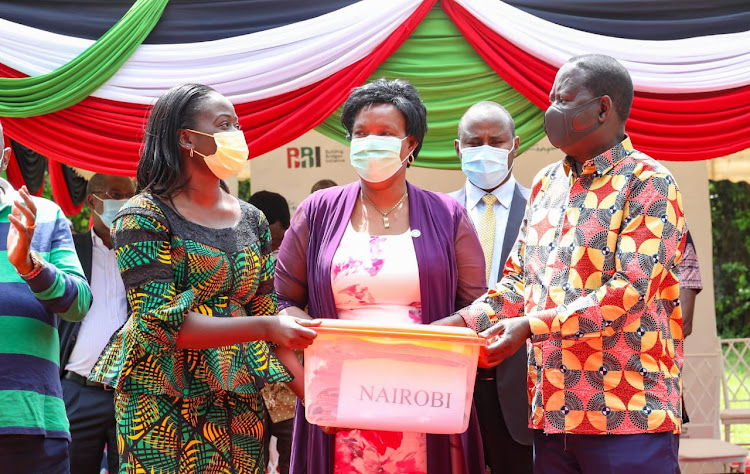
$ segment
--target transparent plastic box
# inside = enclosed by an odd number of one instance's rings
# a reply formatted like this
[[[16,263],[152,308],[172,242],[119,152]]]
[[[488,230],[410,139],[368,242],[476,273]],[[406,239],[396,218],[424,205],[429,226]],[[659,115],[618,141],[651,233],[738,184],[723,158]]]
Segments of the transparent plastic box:
[[[305,351],[305,416],[310,423],[330,427],[447,434],[462,433],[468,428],[479,350],[484,343],[471,329],[424,325],[399,325],[324,319],[316,330],[318,337]]]

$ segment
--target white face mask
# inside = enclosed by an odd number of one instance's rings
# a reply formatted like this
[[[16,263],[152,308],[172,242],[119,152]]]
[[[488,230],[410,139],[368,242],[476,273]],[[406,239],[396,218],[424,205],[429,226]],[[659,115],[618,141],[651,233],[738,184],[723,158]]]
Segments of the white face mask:
[[[124,204],[128,202],[128,199],[122,199],[118,200],[112,199],[102,199],[95,195],[93,196],[103,203],[103,211],[101,214],[94,209],[94,211],[99,217],[104,225],[111,228],[114,220]]]
[[[411,156],[411,152],[403,161],[400,157],[401,144],[407,137],[402,138],[387,136],[370,135],[365,137],[352,139],[350,146],[350,160],[352,165],[363,180],[373,183],[378,183],[386,180],[396,174],[407,159]]]
[[[496,188],[507,176],[512,168],[508,168],[508,158],[515,145],[509,150],[493,147],[489,145],[485,145],[477,147],[460,148],[461,155],[462,169],[464,173],[472,184],[482,189],[487,190]]]

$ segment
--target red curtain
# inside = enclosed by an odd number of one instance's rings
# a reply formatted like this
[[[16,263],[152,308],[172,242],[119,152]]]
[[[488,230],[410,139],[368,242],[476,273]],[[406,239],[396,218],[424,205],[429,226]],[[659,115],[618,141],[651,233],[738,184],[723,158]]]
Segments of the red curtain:
[[[627,131],[636,147],[656,159],[680,161],[702,160],[724,156],[750,147],[750,135],[747,131],[747,126],[750,122],[750,86],[739,88],[699,94],[658,94],[636,91],[630,117],[627,124]],[[558,68],[527,53],[485,25],[454,0],[441,0],[441,6],[475,50],[502,78],[536,105],[545,110],[549,103],[549,94]]]
[[[81,210],[83,206],[83,202],[77,205],[73,201],[71,194],[68,188],[68,184],[65,178],[61,163],[50,160],[48,162],[48,170],[53,199],[60,207],[64,214],[69,216],[78,214]]]
[[[135,176],[143,133],[149,108],[143,105],[118,102],[89,97],[75,106],[52,114],[28,118],[3,118],[5,133],[15,140],[54,161],[102,173]],[[361,85],[383,61],[389,57],[411,34],[433,6],[436,0],[425,0],[411,16],[382,43],[373,53],[327,78],[314,84],[292,92],[267,99],[236,105],[237,112],[249,143],[251,158],[260,155],[286,144],[318,125],[346,100],[352,88]],[[22,77],[21,73],[0,64],[0,75],[7,77]]]

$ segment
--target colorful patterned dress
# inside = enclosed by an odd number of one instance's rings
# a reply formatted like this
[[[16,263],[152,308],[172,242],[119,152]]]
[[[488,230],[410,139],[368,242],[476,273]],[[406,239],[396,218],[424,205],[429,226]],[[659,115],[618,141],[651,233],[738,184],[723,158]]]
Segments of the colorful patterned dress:
[[[241,201],[241,220],[235,227],[220,229],[207,228],[186,220],[157,198],[143,194],[135,197],[123,208],[114,224],[113,244],[131,309],[128,321],[112,338],[92,372],[92,379],[112,386],[118,391],[115,402],[121,472],[212,472],[263,473],[263,424],[266,414],[259,391],[267,383],[290,381],[289,375],[263,340],[204,350],[178,349],[175,343],[186,312],[192,311],[214,317],[241,317],[276,313],[276,296],[273,284],[274,260],[271,254],[271,240],[267,222],[259,210]]]
[[[376,321],[404,324],[422,324],[418,265],[410,231],[397,235],[373,235],[357,232],[349,224],[333,259],[331,273],[333,294],[339,319]],[[409,433],[369,430],[350,430],[336,434],[334,471],[339,474],[396,473],[427,473],[426,438],[425,433]]]

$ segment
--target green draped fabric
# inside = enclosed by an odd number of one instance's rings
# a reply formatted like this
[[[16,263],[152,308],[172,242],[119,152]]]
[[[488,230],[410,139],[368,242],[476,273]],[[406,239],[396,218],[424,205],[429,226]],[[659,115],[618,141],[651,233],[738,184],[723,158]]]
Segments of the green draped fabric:
[[[373,73],[369,80],[385,77],[389,79],[401,78],[410,81],[418,90],[428,110],[428,131],[415,166],[444,169],[461,168],[453,146],[457,133],[458,121],[465,111],[476,102],[487,100],[494,101],[506,107],[514,118],[516,125],[516,132],[521,138],[520,152],[525,150],[544,137],[543,112],[499,77],[472,48],[440,7],[436,6],[398,50]],[[340,123],[341,111],[340,107],[315,130],[343,143],[347,143],[344,130]]]
[[[127,60],[148,35],[160,19],[168,0],[137,0],[128,12],[108,31],[97,41],[73,60],[56,70],[43,75],[20,78],[0,78],[0,116],[13,117],[28,117],[50,113],[72,106],[89,96],[110,78]]]

